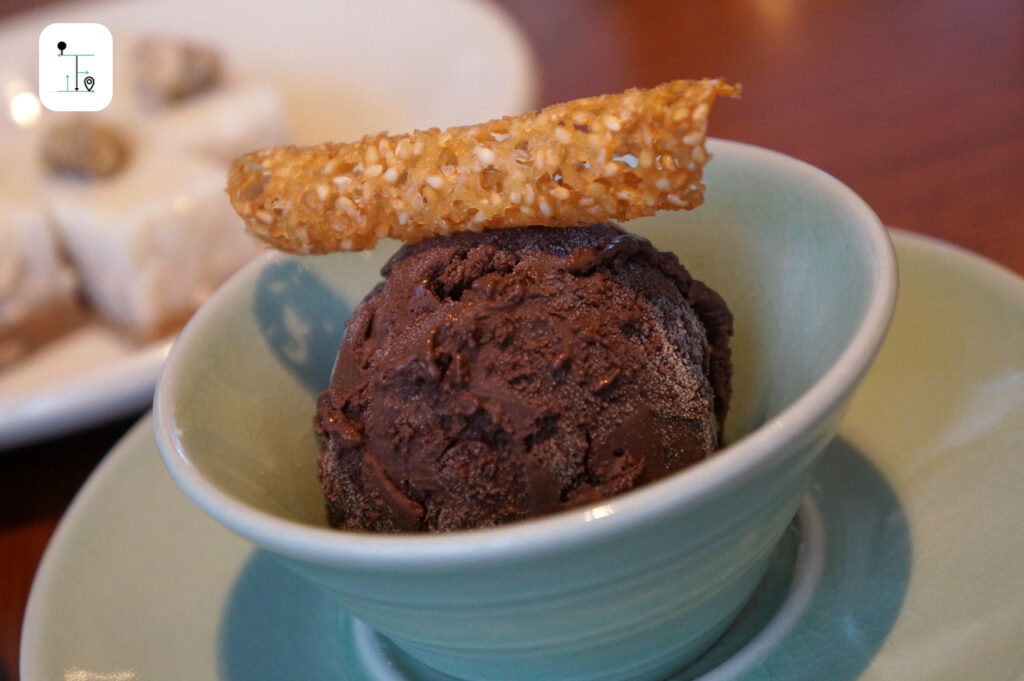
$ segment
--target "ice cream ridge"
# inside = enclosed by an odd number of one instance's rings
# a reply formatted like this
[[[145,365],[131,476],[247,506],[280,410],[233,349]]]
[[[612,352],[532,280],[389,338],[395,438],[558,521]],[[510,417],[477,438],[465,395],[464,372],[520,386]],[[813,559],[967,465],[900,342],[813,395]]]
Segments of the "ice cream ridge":
[[[251,232],[277,247],[305,254],[372,247],[381,236],[407,242],[382,269],[383,277],[348,320],[327,390],[320,395],[313,420],[319,443],[319,476],[329,523],[343,530],[389,532],[446,531],[495,526],[597,502],[672,473],[712,455],[720,446],[731,390],[731,314],[721,296],[689,274],[674,254],[663,252],[614,223],[667,209],[693,208],[702,203],[707,115],[716,96],[738,96],[738,88],[718,80],[675,81],[653,88],[579,100],[477,126],[364,138],[356,143],[268,149],[235,160],[229,178],[229,196]]]

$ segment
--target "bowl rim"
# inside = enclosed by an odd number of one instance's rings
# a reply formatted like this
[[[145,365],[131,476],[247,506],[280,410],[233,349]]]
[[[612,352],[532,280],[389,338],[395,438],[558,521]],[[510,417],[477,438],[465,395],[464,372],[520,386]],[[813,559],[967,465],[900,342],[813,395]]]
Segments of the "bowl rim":
[[[895,308],[898,275],[895,255],[887,231],[871,208],[846,185],[822,170],[787,155],[745,143],[711,139],[712,151],[763,164],[779,165],[848,205],[870,257],[869,292],[863,318],[837,359],[817,381],[771,419],[710,458],[667,477],[592,505],[495,527],[438,534],[384,534],[353,532],[302,524],[255,509],[223,491],[204,476],[188,456],[177,433],[174,398],[183,375],[183,360],[210,322],[255,280],[257,273],[269,263],[295,257],[274,252],[250,262],[226,282],[194,315],[176,339],[161,373],[154,400],[154,430],[159,452],[173,479],[192,501],[223,525],[268,550],[308,562],[365,569],[401,568],[406,571],[430,571],[443,567],[493,564],[513,558],[528,559],[555,551],[564,551],[654,523],[668,512],[678,513],[726,487],[737,485],[767,466],[845,398],[866,372],[882,344]]]

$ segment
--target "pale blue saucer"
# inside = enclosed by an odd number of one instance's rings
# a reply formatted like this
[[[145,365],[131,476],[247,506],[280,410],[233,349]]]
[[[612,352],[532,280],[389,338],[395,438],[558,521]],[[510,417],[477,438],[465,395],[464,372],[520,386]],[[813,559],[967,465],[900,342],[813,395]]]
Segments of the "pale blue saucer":
[[[776,552],[774,564],[743,616],[709,653],[673,680],[841,681],[894,679],[980,681],[1011,678],[1024,664],[1024,541],[1017,530],[1024,511],[1024,422],[1024,281],[980,259],[945,245],[898,232],[893,235],[901,266],[901,295],[890,336],[817,471],[812,491],[824,532],[824,567],[806,610],[762,660],[746,659],[742,669],[728,667],[791,601],[793,574],[799,574],[799,539],[808,533],[794,525]],[[24,681],[59,679],[137,679],[367,681],[432,678],[353,622],[307,583],[203,514],[174,485],[159,459],[147,418],[114,449],[76,499],[51,542],[34,584],[23,629],[21,672]]]

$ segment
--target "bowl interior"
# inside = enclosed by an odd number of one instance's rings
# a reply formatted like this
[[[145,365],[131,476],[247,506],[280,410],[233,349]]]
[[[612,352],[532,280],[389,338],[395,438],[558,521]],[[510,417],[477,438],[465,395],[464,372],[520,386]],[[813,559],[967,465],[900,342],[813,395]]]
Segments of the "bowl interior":
[[[724,296],[735,316],[734,358],[734,396],[727,426],[727,443],[734,443],[777,416],[823,377],[848,345],[865,318],[883,276],[886,255],[866,233],[880,229],[874,215],[855,195],[830,177],[790,158],[745,145],[716,141],[710,146],[715,157],[706,171],[707,201],[696,211],[668,213],[626,224],[627,229],[649,237],[657,247],[675,252],[690,271]],[[326,525],[316,473],[316,440],[311,426],[317,394],[326,387],[346,318],[379,278],[379,269],[396,247],[391,243],[372,252],[300,258],[273,253],[250,265],[218,291],[183,331],[170,357],[158,390],[158,418],[170,419],[179,457],[222,492],[270,515],[310,525]]]

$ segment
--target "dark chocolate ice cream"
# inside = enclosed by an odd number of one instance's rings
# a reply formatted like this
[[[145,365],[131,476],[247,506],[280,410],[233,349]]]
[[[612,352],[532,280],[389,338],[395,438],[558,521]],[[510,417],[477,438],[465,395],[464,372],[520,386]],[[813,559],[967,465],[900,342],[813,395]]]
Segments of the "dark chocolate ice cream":
[[[319,472],[331,524],[343,529],[381,531],[437,531],[492,526],[597,501],[661,477],[707,457],[718,448],[730,394],[729,340],[733,319],[721,297],[689,275],[674,255],[656,251],[646,240],[604,223],[585,228],[520,228],[433,238],[402,248],[381,271],[386,279],[369,294],[348,323],[328,389],[320,397],[315,423],[321,445]]]

